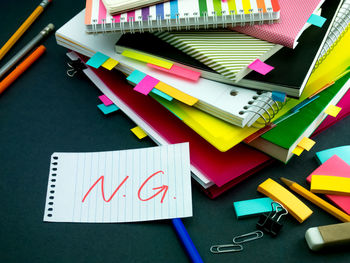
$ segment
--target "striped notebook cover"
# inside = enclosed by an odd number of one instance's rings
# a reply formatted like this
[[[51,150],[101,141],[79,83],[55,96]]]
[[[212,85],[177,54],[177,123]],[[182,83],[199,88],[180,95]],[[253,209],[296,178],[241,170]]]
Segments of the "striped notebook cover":
[[[238,81],[241,79],[251,71],[247,66],[257,59],[264,61],[283,47],[282,46],[255,38],[241,33],[225,31],[215,32],[199,32],[201,31],[187,32],[160,32],[155,34],[165,41],[211,68],[227,78],[231,80]]]
[[[226,27],[229,25],[233,26],[237,23],[242,24],[259,22],[272,22],[279,19],[280,8],[278,0],[228,0],[224,1],[220,0],[171,0],[167,2],[112,16],[108,14],[102,0],[86,0],[86,10],[85,19],[86,29],[88,33],[101,32],[109,32],[113,31],[120,32],[128,32],[159,31],[163,29],[169,30],[189,29],[193,29],[223,26]]]

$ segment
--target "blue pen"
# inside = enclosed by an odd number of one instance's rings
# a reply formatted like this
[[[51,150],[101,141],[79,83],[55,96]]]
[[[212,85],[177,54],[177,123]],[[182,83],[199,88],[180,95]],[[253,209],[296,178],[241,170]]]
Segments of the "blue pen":
[[[180,218],[175,218],[171,220],[174,227],[179,238],[181,239],[182,243],[191,259],[192,262],[197,263],[203,263],[203,262],[200,256],[191,239],[182,222]]]

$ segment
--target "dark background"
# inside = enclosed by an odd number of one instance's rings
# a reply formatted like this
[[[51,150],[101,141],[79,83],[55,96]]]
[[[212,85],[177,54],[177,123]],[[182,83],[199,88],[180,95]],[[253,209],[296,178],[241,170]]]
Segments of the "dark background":
[[[136,125],[121,112],[106,117],[97,108],[99,92],[86,77],[69,78],[66,74],[66,50],[55,43],[55,39],[52,34],[44,43],[48,51],[5,92],[0,97],[0,262],[188,262],[188,258],[169,221],[162,221],[142,223],[108,224],[43,223],[43,217],[49,170],[50,154],[59,151],[103,151],[147,147],[155,145],[149,138],[138,140],[129,130]],[[243,251],[235,254],[214,255],[209,252],[210,245],[231,242],[233,236],[254,231],[257,218],[236,220],[231,202],[260,197],[256,190],[257,185],[269,177],[277,179],[282,176],[293,179],[306,187],[305,179],[317,166],[314,152],[328,148],[350,144],[349,129],[350,117],[338,123],[315,138],[317,142],[310,152],[305,152],[298,158],[293,158],[287,166],[278,162],[258,173],[215,200],[211,200],[205,196],[197,185],[193,182],[193,217],[182,219],[204,262],[308,262],[312,260],[316,262],[349,262],[350,254],[346,250],[318,253],[310,252],[304,238],[305,231],[310,227],[338,223],[336,219],[317,207],[305,201],[314,211],[313,215],[301,225],[291,216],[285,217],[283,230],[276,239],[266,236],[261,240],[245,244]],[[56,0],[50,5],[0,63],[0,67],[51,21],[58,28],[85,7],[85,1]],[[0,16],[0,47],[4,44],[40,2],[19,0],[17,1],[1,1]]]

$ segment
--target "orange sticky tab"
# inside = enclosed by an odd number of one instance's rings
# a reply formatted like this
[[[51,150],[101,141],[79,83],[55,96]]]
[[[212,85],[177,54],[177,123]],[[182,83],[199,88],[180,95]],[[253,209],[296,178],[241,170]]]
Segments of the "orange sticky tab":
[[[339,107],[334,105],[330,105],[326,108],[325,113],[333,117],[336,117],[338,115],[342,108]]]
[[[198,99],[191,96],[176,89],[171,86],[164,83],[165,82],[160,82],[154,87],[157,89],[180,101],[190,106],[192,106],[199,101],[198,100]]]
[[[306,137],[304,137],[298,144],[298,146],[308,151],[314,146],[315,143],[316,142]]]
[[[298,146],[291,152],[294,154],[298,156],[300,156],[300,155],[304,150],[304,149]]]

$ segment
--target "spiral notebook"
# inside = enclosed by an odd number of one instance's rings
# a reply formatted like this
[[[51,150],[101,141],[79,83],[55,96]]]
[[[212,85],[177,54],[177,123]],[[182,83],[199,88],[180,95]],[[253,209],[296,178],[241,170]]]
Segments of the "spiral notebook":
[[[128,1],[122,0],[103,0],[103,2],[109,14],[111,14],[115,15],[115,14],[138,8],[145,6],[153,5],[161,2],[165,2],[167,0],[126,0]]]
[[[280,9],[278,0],[229,0],[225,1],[219,0],[173,0],[155,5],[113,16],[108,14],[102,0],[86,0],[86,13],[85,18],[86,30],[88,33],[107,32],[134,32],[170,30],[209,28],[213,28],[224,27],[238,23],[242,25],[256,23],[273,22],[279,19]]]

